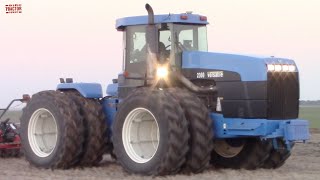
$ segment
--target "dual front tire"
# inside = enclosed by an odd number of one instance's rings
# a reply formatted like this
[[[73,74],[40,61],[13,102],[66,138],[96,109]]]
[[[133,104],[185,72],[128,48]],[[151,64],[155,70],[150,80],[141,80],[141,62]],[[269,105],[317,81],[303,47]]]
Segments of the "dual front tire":
[[[187,91],[179,89],[174,89],[162,90],[141,88],[135,91],[131,94],[120,104],[113,127],[113,136],[114,152],[118,160],[127,172],[149,175],[162,175],[173,174],[182,171],[188,173],[197,173],[203,171],[209,163],[212,146],[212,122],[209,116],[207,109],[198,98]]]
[[[189,136],[188,129],[188,125],[182,109],[177,101],[166,91],[141,89],[134,92],[120,104],[113,126],[113,136],[114,154],[116,155],[117,159],[126,171],[133,173],[137,173],[147,175],[160,175],[171,174],[178,171],[181,166],[185,161],[185,156],[188,151],[188,142]]]

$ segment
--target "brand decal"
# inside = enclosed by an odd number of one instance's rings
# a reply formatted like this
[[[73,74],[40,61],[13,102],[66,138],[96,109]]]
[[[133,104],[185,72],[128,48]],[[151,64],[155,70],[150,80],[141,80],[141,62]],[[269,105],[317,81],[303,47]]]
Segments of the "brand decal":
[[[218,78],[223,77],[223,71],[210,71],[212,72],[207,72],[207,76],[210,78]]]
[[[22,13],[22,4],[7,4],[6,6],[5,4],[5,9],[7,14],[18,13]]]

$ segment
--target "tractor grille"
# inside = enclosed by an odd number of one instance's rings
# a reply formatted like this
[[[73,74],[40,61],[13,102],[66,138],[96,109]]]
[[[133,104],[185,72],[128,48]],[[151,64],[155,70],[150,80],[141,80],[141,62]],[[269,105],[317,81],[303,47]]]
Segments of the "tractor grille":
[[[298,117],[299,107],[299,83],[298,72],[268,72],[268,83],[267,87],[268,99],[268,119],[292,119]]]

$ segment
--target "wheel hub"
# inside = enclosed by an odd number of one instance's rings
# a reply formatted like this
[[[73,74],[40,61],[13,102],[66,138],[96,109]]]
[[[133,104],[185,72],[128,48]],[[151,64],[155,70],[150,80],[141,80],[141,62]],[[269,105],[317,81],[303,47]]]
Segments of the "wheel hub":
[[[144,108],[136,108],[129,113],[125,119],[122,131],[122,138],[124,147],[127,154],[132,160],[138,163],[145,163],[151,160],[155,154],[158,148],[160,139],[159,131],[159,127],[156,119],[152,113],[148,110]]]
[[[30,146],[32,150],[37,156],[42,157],[46,157],[50,155],[53,151],[56,145],[57,141],[58,133],[56,121],[54,117],[50,111],[46,109],[42,108],[37,110],[36,110],[32,115],[29,122],[28,129],[28,138]]]

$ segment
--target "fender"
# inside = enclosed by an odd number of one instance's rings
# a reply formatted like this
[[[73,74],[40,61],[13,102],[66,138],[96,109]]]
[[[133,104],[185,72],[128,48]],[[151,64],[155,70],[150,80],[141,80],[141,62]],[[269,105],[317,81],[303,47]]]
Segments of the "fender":
[[[118,83],[112,83],[114,84],[109,84],[107,87],[107,92],[106,90],[107,94],[107,95],[117,97],[118,95]]]
[[[88,98],[102,98],[103,96],[102,90],[102,86],[100,84],[96,83],[62,83],[57,85],[57,90],[62,90],[60,91],[67,90],[75,90],[79,92],[83,97]]]

